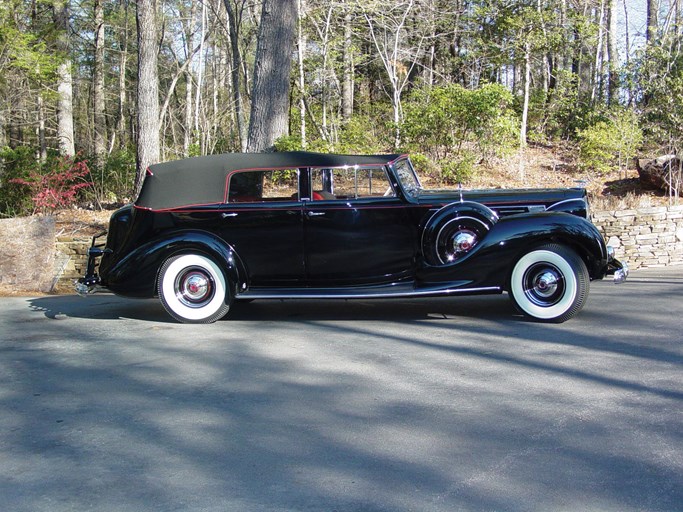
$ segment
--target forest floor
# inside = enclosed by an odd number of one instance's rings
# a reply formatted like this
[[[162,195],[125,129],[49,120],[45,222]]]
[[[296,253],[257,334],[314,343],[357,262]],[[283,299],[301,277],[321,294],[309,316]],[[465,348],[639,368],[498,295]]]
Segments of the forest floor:
[[[663,192],[642,187],[636,169],[631,169],[599,176],[594,173],[580,170],[576,164],[575,152],[568,147],[556,146],[530,146],[524,153],[521,167],[519,154],[478,170],[471,182],[466,184],[465,188],[543,188],[584,186],[590,195],[590,202],[592,210],[612,210],[667,205],[669,199]],[[81,208],[56,211],[55,216],[58,236],[81,237],[89,237],[106,229],[112,209],[100,210]],[[424,184],[427,188],[440,187],[455,187],[424,180]]]

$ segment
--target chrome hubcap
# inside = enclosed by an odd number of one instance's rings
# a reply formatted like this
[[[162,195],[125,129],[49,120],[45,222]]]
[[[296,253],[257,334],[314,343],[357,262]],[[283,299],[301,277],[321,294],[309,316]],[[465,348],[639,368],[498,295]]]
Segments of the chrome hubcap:
[[[470,231],[459,231],[453,239],[453,248],[456,253],[460,253],[469,251],[476,243],[477,239],[475,234]]]
[[[214,286],[212,277],[202,269],[198,268],[190,268],[179,274],[175,282],[175,287],[176,295],[179,301],[186,306],[196,308],[204,306],[213,299],[214,291]]]
[[[540,263],[530,267],[525,273],[524,278],[524,291],[527,298],[537,306],[546,307],[552,306],[560,301],[564,294],[565,288],[564,277],[560,270],[552,264],[546,263]]]
[[[551,296],[557,291],[559,277],[554,272],[548,271],[543,273],[536,277],[534,285],[534,292],[540,296],[547,297]]]
[[[473,217],[464,216],[452,219],[444,224],[442,228],[440,229],[436,238],[436,255],[441,264],[446,264],[454,262],[465,256],[473,250],[488,230],[488,226],[482,221]]]

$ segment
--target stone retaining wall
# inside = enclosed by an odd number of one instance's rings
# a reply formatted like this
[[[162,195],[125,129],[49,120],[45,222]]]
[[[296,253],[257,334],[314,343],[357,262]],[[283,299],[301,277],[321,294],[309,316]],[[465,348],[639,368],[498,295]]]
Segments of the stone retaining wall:
[[[85,275],[87,264],[88,255],[88,250],[91,244],[92,238],[59,236],[56,240],[55,249],[55,286],[53,291],[59,293],[71,293],[75,290],[73,281]]]
[[[683,263],[683,206],[672,206],[670,207],[657,207],[634,210],[606,211],[593,212],[592,219],[595,224],[603,234],[608,244],[614,247],[617,258],[628,263],[631,270],[642,267],[663,266]]]

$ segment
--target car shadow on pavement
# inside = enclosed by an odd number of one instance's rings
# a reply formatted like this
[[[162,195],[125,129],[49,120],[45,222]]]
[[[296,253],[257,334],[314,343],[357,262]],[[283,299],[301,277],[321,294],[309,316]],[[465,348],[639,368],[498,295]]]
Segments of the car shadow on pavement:
[[[514,318],[525,320],[515,310],[508,298],[503,296],[479,296],[414,299],[410,300],[392,299],[362,300],[258,300],[250,302],[236,301],[221,322],[238,321],[260,321],[293,322],[319,320],[381,320],[402,322],[420,320],[445,320],[455,318],[477,318],[495,321]],[[127,319],[166,323],[177,323],[167,314],[158,299],[134,299],[118,297],[112,294],[99,294],[84,298],[76,295],[50,296],[29,299],[30,308],[52,319],[75,318],[110,320]]]
[[[85,298],[75,295],[48,296],[29,299],[30,308],[35,311],[43,312],[46,317],[59,320],[67,317],[76,318],[109,320],[126,319],[131,319],[166,323],[174,320],[167,315],[159,301],[152,299],[129,299],[116,296],[112,294],[103,294]]]

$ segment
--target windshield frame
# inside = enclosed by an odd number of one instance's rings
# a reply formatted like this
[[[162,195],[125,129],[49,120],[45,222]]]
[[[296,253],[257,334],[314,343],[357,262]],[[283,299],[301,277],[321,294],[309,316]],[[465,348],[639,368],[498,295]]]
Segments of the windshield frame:
[[[418,175],[408,156],[406,156],[393,162],[391,166],[394,174],[404,194],[410,198],[416,198],[423,188]]]

